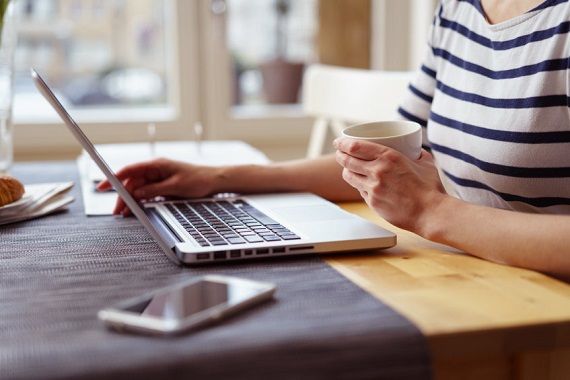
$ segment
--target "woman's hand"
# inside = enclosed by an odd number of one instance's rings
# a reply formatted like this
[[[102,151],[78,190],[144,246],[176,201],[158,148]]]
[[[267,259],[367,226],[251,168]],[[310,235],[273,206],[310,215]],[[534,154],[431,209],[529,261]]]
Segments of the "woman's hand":
[[[393,224],[421,235],[427,217],[447,195],[446,195],[432,156],[427,151],[423,150],[420,158],[415,161],[411,160],[395,150],[375,143],[345,138],[338,138],[334,143],[336,150],[336,160],[344,168],[342,174],[345,181],[358,190],[368,205],[380,215]]]
[[[166,159],[157,159],[127,166],[116,173],[129,192],[137,199],[151,199],[158,196],[166,196],[190,198],[203,197],[216,192],[217,169],[212,167],[198,166]],[[119,198],[112,213],[127,216],[130,212],[123,200]],[[107,181],[103,181],[97,186],[97,190],[104,191],[111,188],[111,184]]]

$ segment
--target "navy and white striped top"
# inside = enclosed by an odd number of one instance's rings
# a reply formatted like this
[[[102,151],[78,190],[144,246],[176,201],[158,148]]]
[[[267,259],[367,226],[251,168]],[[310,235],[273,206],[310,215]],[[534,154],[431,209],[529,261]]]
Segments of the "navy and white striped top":
[[[494,207],[528,212],[570,214],[570,0],[547,0],[529,12],[499,24],[491,25],[487,22],[479,0],[441,0],[429,38],[429,51],[399,110],[400,116],[420,123],[425,127],[424,142],[431,149],[449,190],[456,196],[469,202]]]

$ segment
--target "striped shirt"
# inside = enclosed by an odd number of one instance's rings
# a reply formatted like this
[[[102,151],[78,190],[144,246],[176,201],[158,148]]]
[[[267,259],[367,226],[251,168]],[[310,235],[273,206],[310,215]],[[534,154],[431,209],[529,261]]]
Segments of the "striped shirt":
[[[479,0],[442,0],[437,10],[429,37],[428,53],[399,110],[401,117],[418,122],[424,126],[424,143],[431,149],[443,179],[450,193],[468,202],[499,208],[535,213],[570,214],[570,0],[547,0],[529,12],[499,24],[489,25]]]

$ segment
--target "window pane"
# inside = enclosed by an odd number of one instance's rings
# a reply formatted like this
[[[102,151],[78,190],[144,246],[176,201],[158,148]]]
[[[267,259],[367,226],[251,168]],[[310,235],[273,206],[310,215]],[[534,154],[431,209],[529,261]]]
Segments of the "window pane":
[[[38,97],[29,76],[29,68],[34,67],[49,81],[63,101],[73,108],[154,105],[160,105],[168,102],[167,64],[165,46],[165,0],[19,0],[20,17],[18,43],[15,59],[15,90],[16,100],[25,98],[28,103]]]
[[[227,38],[233,65],[233,104],[239,105],[289,104],[298,102],[303,70],[306,64],[316,60],[315,38],[317,27],[317,0],[228,0],[227,31]]]

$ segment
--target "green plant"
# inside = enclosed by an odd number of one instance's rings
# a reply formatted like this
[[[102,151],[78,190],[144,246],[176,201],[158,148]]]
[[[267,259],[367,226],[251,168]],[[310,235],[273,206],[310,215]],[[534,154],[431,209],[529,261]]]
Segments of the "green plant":
[[[4,15],[9,4],[10,0],[0,0],[0,30],[1,32],[4,22]],[[1,34],[0,37],[1,39]]]

